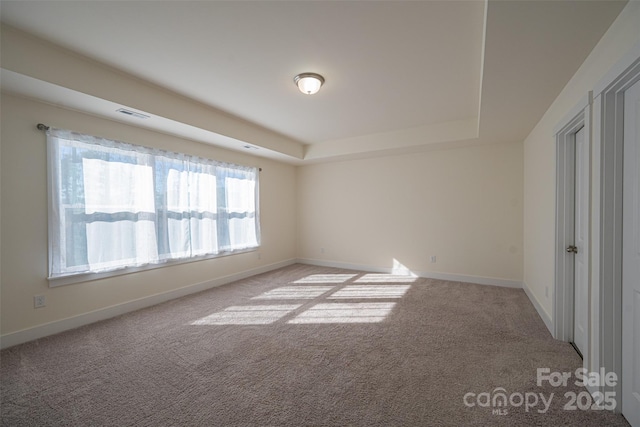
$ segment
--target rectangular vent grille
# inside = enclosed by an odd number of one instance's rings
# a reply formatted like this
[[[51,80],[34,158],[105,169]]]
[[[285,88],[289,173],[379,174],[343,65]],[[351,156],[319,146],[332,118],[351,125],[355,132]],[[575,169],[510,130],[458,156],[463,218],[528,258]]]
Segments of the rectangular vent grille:
[[[130,116],[142,119],[146,119],[150,117],[150,116],[140,113],[122,108],[119,109],[115,111]]]

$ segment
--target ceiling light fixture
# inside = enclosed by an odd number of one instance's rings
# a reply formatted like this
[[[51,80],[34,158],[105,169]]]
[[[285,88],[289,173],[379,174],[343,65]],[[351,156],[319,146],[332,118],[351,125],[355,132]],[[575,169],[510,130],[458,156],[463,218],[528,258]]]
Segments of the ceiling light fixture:
[[[294,77],[294,81],[297,86],[302,93],[310,95],[317,93],[319,91],[325,80],[321,75],[314,73],[302,73]]]

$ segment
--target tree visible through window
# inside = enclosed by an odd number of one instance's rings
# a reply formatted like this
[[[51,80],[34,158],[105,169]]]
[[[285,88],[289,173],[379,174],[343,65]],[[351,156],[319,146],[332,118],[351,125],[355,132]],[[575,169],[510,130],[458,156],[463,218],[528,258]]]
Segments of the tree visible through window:
[[[148,148],[51,128],[47,133],[49,173],[49,274],[51,278],[80,273],[107,271],[127,267],[159,263],[165,261],[234,252],[258,247],[260,238],[258,211],[258,173],[257,169]]]

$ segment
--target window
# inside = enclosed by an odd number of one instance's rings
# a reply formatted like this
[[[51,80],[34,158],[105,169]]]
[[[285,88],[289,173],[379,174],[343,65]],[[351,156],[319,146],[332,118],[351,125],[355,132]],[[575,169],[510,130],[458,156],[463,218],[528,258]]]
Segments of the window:
[[[258,247],[260,239],[258,211],[258,169],[230,164],[113,141],[62,130],[51,129],[47,132],[49,176],[49,277],[53,278],[82,273],[101,272],[128,267],[136,267],[173,260],[235,252]]]

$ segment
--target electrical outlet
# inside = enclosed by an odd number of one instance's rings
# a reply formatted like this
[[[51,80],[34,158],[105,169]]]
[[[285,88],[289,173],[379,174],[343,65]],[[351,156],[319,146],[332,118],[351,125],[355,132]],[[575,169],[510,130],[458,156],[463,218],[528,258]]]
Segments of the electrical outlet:
[[[438,258],[434,255],[430,257],[430,262],[432,263],[436,263],[437,259]]]
[[[46,305],[46,300],[45,295],[38,295],[34,296],[34,308],[38,308],[45,307]]]
[[[324,254],[325,252],[325,248],[323,247],[321,248],[320,249],[320,253]]]
[[[261,254],[259,251],[257,254],[257,259],[260,260],[261,258]]]
[[[548,294],[549,288],[547,285],[545,288],[545,296],[547,299],[549,295]]]

